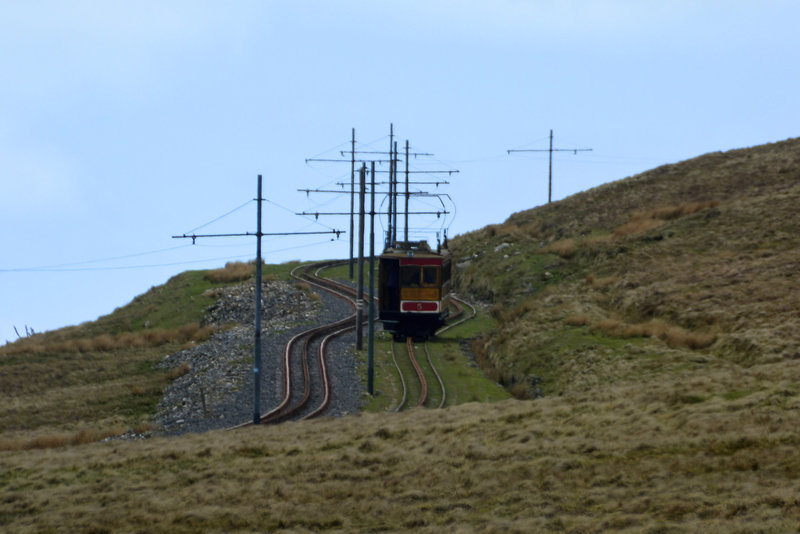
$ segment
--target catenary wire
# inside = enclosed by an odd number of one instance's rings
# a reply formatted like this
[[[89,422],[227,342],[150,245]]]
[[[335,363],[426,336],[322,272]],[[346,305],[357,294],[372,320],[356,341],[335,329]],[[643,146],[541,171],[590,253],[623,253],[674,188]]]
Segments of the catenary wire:
[[[197,227],[187,231],[183,234],[190,234],[194,233],[198,230],[206,227],[238,211],[253,202],[253,200],[249,200],[237,207]]]
[[[81,265],[85,265],[93,263],[99,263],[144,256],[177,250],[192,246],[191,245],[182,245],[150,251],[135,253],[119,256],[74,262],[64,263],[45,266],[18,268],[10,268],[0,269],[0,272],[24,272],[45,271],[75,267]]]

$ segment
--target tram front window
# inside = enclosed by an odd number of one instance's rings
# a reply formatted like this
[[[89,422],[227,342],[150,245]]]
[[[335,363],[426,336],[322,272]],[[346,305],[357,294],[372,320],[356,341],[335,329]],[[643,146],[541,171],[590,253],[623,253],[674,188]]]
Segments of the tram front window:
[[[401,287],[419,287],[421,278],[420,271],[420,267],[416,266],[402,266],[401,269]]]
[[[428,286],[433,286],[437,285],[438,279],[438,267],[423,267],[423,285]]]

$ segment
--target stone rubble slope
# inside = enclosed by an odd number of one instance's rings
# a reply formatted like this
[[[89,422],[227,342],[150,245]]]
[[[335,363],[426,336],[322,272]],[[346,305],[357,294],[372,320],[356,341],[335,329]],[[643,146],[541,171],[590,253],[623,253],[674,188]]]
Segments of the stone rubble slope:
[[[208,309],[204,324],[223,328],[204,343],[169,355],[158,365],[168,369],[188,368],[186,373],[172,382],[159,403],[155,420],[167,434],[175,434],[229,427],[252,419],[253,401],[253,352],[255,304],[255,284],[250,281],[238,285],[208,290],[219,300]],[[264,385],[264,397],[261,404],[265,408],[279,396],[278,387],[269,387],[279,382],[277,372],[285,342],[297,332],[306,329],[312,324],[327,322],[334,316],[341,318],[352,312],[348,311],[346,305],[337,299],[328,300],[298,286],[282,281],[264,282],[262,289],[262,361]],[[361,388],[359,384],[349,384],[347,388],[355,393],[356,410]],[[350,368],[356,367],[350,360],[343,363]]]

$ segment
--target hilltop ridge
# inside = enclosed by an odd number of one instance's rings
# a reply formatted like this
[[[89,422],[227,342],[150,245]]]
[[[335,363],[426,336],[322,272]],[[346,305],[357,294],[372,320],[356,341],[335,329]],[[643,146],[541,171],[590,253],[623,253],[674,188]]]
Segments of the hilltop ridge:
[[[604,185],[546,206],[513,214],[506,222],[452,239],[455,257],[463,259],[456,279],[461,290],[495,304],[494,313],[500,320],[499,332],[485,343],[486,357],[508,383],[528,374],[548,377],[543,388],[551,393],[567,391],[587,368],[567,370],[568,363],[598,353],[593,347],[599,343],[613,352],[612,359],[649,350],[659,354],[682,352],[689,358],[708,357],[745,365],[800,358],[800,287],[797,268],[800,263],[800,224],[796,209],[800,202],[800,140],[795,139],[756,147],[708,154]]]

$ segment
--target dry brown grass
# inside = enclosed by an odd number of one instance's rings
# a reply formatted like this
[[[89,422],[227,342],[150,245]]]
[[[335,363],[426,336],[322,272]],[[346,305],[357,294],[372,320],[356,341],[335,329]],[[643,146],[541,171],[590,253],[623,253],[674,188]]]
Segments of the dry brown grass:
[[[552,243],[543,248],[541,252],[556,254],[563,258],[570,258],[574,255],[577,248],[576,240],[569,238],[567,239],[559,240]]]
[[[48,450],[10,451],[3,454],[4,477],[0,492],[0,514],[8,531],[108,531],[131,530],[165,531],[512,532],[723,532],[758,530],[777,532],[794,531],[800,519],[800,475],[795,452],[800,443],[799,427],[775,426],[782,413],[768,400],[790,382],[786,381],[730,401],[704,390],[715,385],[672,379],[647,390],[627,384],[584,394],[526,402],[512,401],[489,405],[473,403],[439,411],[417,410],[404,414],[376,414],[136,442],[114,442]],[[736,377],[719,375],[718,382]]]
[[[664,225],[665,221],[661,219],[645,218],[637,218],[634,216],[631,221],[614,230],[613,235],[616,237],[624,237],[632,235],[636,235],[644,233]]]
[[[313,300],[320,301],[321,299],[320,295],[316,292],[313,289],[308,283],[304,282],[296,282],[292,285],[296,288],[304,292]]]
[[[523,233],[517,224],[509,223],[500,224],[490,225],[486,227],[485,232],[488,237],[517,236],[521,235]]]
[[[205,275],[206,279],[214,283],[229,283],[246,280],[253,276],[256,270],[255,262],[229,262],[222,268],[208,271]]]
[[[189,362],[184,362],[179,366],[172,369],[167,373],[167,378],[170,380],[175,380],[189,373],[191,369]]]
[[[89,444],[97,442],[109,437],[121,434],[124,430],[119,428],[105,430],[89,429],[83,429],[74,433],[64,433],[40,435],[30,439],[6,439],[0,438],[0,451],[23,451],[37,449],[50,449]]]
[[[595,289],[600,289],[611,285],[619,281],[619,276],[613,275],[602,277],[597,276],[590,272],[586,277],[586,282],[590,285]]]
[[[644,211],[637,211],[633,213],[630,221],[614,230],[613,235],[616,237],[623,237],[641,234],[662,226],[668,221],[676,219],[718,206],[720,201],[712,200],[713,201],[690,202],[674,206],[664,206],[652,208]]]
[[[631,324],[615,319],[608,318],[592,323],[592,330],[608,335],[626,338],[643,337],[651,337],[660,339],[673,348],[703,349],[708,347],[716,341],[717,333],[715,329],[705,332],[691,332],[678,326],[669,324],[662,320],[653,320],[643,323]]]
[[[147,421],[134,426],[133,431],[138,434],[145,434],[153,432],[159,430],[161,427],[153,422]]]
[[[583,326],[591,324],[591,320],[589,316],[585,314],[577,314],[573,315],[565,317],[565,324],[572,326]]]
[[[155,347],[170,343],[202,342],[208,339],[217,329],[212,326],[200,326],[197,322],[174,329],[152,329],[135,332],[124,332],[113,336],[106,334],[91,338],[83,338],[49,342],[39,338],[23,339],[16,343],[0,348],[0,354],[9,354],[78,353],[119,350],[129,348]]]

